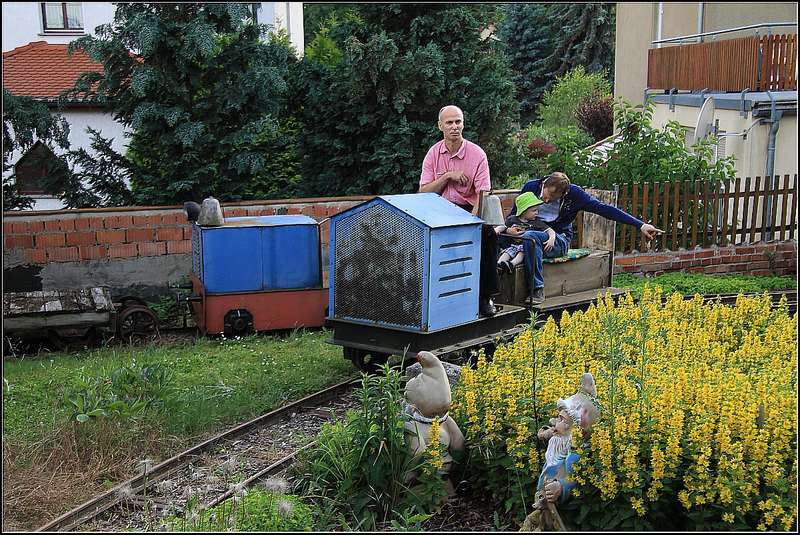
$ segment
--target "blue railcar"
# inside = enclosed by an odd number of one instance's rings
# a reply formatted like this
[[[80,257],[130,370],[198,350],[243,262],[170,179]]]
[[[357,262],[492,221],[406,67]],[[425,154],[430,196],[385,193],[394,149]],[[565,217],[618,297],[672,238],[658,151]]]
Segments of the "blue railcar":
[[[204,227],[193,224],[192,270],[204,286],[206,294],[282,290],[321,287],[319,226],[314,219],[303,215],[277,215],[270,216],[226,218],[223,227]]]
[[[330,273],[329,318],[414,332],[432,332],[473,321],[478,318],[478,300],[481,227],[482,221],[434,193],[379,196],[331,217],[330,242]]]

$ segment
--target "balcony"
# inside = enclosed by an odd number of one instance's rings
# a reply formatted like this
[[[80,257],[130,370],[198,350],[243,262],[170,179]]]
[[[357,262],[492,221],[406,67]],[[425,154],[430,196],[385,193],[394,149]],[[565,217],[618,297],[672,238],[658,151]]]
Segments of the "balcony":
[[[719,40],[713,40],[717,34],[767,27],[784,26],[796,26],[796,23],[775,23],[768,25],[757,25],[669,39],[653,42],[654,45],[679,43],[672,46],[653,48],[648,51],[648,65],[647,88],[652,89],[696,91],[705,90],[722,92],[759,91],[792,91],[797,89],[797,33],[759,35]],[[712,41],[684,44],[686,40],[701,39],[711,35]]]

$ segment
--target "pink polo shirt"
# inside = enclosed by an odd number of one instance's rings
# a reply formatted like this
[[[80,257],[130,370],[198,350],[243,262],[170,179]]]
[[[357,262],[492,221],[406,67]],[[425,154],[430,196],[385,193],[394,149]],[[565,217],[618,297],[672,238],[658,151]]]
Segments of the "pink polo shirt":
[[[448,152],[444,139],[431,147],[424,158],[419,186],[422,186],[432,182],[446,172],[451,171],[462,171],[470,179],[466,185],[460,185],[457,180],[448,182],[441,194],[445,198],[455,204],[475,206],[478,200],[478,191],[490,191],[491,185],[487,156],[484,151],[476,144],[465,139],[455,156]]]

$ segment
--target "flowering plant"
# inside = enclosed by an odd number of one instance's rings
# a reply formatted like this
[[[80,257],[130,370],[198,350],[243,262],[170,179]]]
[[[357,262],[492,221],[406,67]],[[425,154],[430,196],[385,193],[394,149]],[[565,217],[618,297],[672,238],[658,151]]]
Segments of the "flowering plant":
[[[454,392],[451,414],[465,433],[470,462],[477,480],[494,494],[519,521],[529,512],[544,453],[534,431],[554,413],[554,400],[574,392],[584,370],[595,374],[601,414],[587,443],[576,435],[573,442],[581,457],[574,472],[576,509],[570,518],[578,529],[794,529],[797,524],[797,316],[789,314],[785,303],[773,310],[769,297],[747,298],[740,296],[733,307],[674,294],[663,302],[660,288],[646,288],[638,304],[628,294],[616,302],[608,295],[584,312],[565,313],[558,324],[550,318],[540,330],[527,329],[508,345],[498,347],[491,363],[479,354],[476,369],[463,368],[461,382]]]

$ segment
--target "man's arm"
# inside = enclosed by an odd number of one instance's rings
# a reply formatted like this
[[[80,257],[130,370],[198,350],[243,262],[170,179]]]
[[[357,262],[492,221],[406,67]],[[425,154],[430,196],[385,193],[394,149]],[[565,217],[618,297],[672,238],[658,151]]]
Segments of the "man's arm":
[[[442,192],[450,180],[455,179],[462,179],[459,177],[463,177],[463,172],[459,171],[451,171],[443,174],[439,177],[431,181],[424,184],[421,183],[418,192],[421,193],[431,192],[439,194]]]
[[[647,241],[653,239],[657,233],[663,233],[663,231],[649,224],[644,222],[625,212],[613,206],[603,203],[594,197],[584,192],[584,193],[590,200],[582,209],[589,212],[597,214],[620,223],[627,224],[637,227],[643,234]]]

